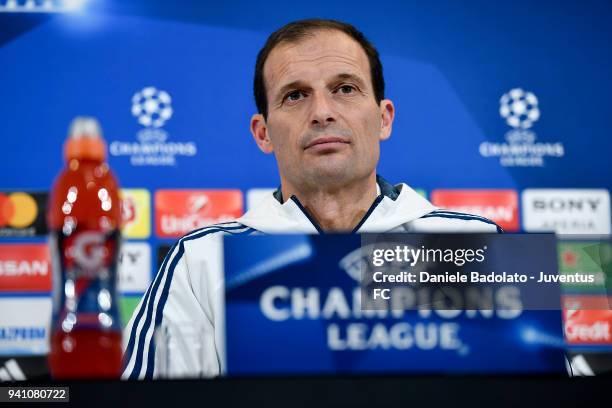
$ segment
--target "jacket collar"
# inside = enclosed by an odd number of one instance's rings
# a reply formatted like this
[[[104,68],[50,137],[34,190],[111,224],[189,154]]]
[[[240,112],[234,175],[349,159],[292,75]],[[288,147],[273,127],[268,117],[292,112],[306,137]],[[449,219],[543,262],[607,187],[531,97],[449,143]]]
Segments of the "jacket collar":
[[[353,232],[385,232],[418,218],[436,209],[431,203],[405,184],[392,185],[381,177],[377,175],[377,189],[379,194],[368,211]],[[295,196],[283,202],[280,188],[236,221],[265,233],[323,233],[322,229],[308,213]]]
[[[382,176],[378,175],[376,176],[377,188],[377,194],[386,196],[393,200],[395,200],[399,196],[401,187],[399,188],[387,182]],[[273,197],[281,204],[285,203],[284,202],[280,185],[273,193]]]

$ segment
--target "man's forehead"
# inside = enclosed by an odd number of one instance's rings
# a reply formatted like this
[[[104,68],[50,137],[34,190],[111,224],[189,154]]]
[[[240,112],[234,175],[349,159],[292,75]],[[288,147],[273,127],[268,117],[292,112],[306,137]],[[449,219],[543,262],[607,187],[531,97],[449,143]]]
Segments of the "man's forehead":
[[[272,50],[264,66],[264,80],[268,89],[280,87],[286,82],[302,80],[304,78],[299,78],[301,68],[314,66],[322,66],[337,67],[339,72],[346,71],[354,75],[362,76],[365,81],[369,81],[369,62],[364,50],[359,43],[346,34],[336,30],[319,30],[311,33],[306,37],[295,42],[289,43],[281,43]],[[335,74],[330,71],[331,76]]]

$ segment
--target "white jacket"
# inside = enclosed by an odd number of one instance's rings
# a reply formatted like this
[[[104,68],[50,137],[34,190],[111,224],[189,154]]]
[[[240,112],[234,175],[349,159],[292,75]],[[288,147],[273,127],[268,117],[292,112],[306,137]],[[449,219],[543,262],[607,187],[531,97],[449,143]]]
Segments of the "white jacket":
[[[156,378],[161,375],[176,377],[215,376],[225,373],[224,326],[224,288],[222,234],[283,233],[320,233],[320,228],[312,221],[295,196],[281,203],[278,190],[234,222],[219,224],[196,230],[179,239],[168,253],[156,276],[137,307],[124,332],[124,379]],[[496,224],[485,218],[467,214],[440,210],[404,183],[395,187],[378,177],[378,197],[354,232],[503,232]],[[166,346],[154,347],[153,335],[162,324],[168,327],[166,334],[156,334],[157,343]]]

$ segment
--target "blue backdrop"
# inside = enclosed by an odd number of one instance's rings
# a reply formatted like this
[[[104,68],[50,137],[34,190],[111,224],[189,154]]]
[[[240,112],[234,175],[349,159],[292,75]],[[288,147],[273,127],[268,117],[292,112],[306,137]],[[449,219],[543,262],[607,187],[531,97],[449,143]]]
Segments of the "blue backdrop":
[[[124,186],[155,188],[165,187],[246,188],[275,186],[278,182],[273,158],[259,153],[248,131],[249,117],[255,110],[251,91],[255,55],[271,31],[292,19],[316,16],[341,19],[353,23],[365,33],[381,51],[389,97],[396,102],[397,117],[392,138],[383,144],[380,172],[393,182],[403,181],[420,188],[475,188],[578,187],[611,188],[612,177],[607,159],[610,153],[609,125],[612,61],[608,41],[612,36],[612,6],[609,2],[547,1],[516,1],[505,3],[484,1],[388,2],[383,3],[314,1],[297,4],[287,2],[109,1],[88,1],[80,12],[54,15],[0,14],[0,129],[5,155],[0,164],[0,187],[47,190],[62,164],[61,149],[70,120],[79,113],[98,116],[108,141],[137,142],[137,132],[143,128],[131,113],[132,95],[150,85],[171,95],[173,115],[163,126],[168,143],[195,142],[197,155],[177,158],[175,166],[132,166],[129,156],[110,156],[110,162]],[[499,114],[499,98],[517,86],[537,95],[541,116],[531,129],[540,143],[563,143],[564,156],[544,158],[544,167],[503,167],[497,157],[484,157],[478,152],[481,142],[503,143],[510,128]]]

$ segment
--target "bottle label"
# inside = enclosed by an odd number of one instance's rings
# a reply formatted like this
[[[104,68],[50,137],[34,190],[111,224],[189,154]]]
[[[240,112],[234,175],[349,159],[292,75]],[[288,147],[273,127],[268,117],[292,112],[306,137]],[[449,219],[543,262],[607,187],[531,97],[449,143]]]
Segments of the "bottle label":
[[[119,315],[117,291],[117,265],[120,240],[120,234],[118,230],[107,233],[96,231],[87,230],[85,231],[76,231],[69,236],[65,236],[60,232],[55,232],[50,242],[55,259],[54,264],[56,272],[54,278],[54,319],[56,326],[60,326],[65,331],[70,331],[76,328],[98,328],[116,330],[121,330]]]

